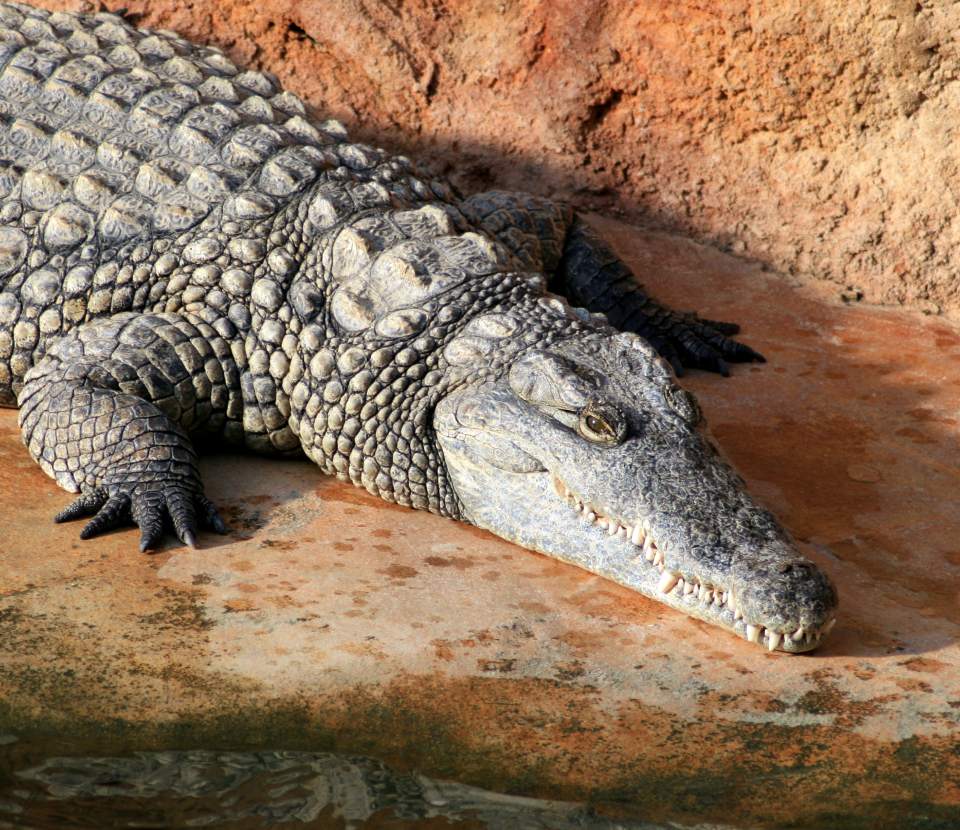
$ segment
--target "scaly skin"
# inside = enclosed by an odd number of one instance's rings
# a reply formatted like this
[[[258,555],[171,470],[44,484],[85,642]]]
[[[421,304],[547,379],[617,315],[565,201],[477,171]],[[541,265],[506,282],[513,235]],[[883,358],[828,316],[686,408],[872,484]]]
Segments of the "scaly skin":
[[[649,299],[624,264],[569,208],[524,194],[492,192],[461,199],[447,184],[421,176],[406,159],[348,141],[340,124],[315,120],[267,74],[238,71],[224,55],[164,32],[137,31],[115,15],[79,16],[0,4],[0,168],[0,404],[19,405],[24,441],[41,468],[80,497],[57,518],[93,517],[81,533],[85,538],[132,520],[141,528],[141,549],[156,547],[169,525],[184,543],[195,544],[198,527],[225,530],[199,479],[193,442],[218,440],[273,454],[306,454],[322,469],[385,499],[484,526],[509,539],[582,565],[747,637],[790,652],[813,648],[832,619],[837,599],[828,579],[798,555],[773,517],[754,503],[698,430],[699,412],[650,343],[677,369],[694,366],[727,373],[727,362],[763,358],[728,337],[737,327],[674,313]]]

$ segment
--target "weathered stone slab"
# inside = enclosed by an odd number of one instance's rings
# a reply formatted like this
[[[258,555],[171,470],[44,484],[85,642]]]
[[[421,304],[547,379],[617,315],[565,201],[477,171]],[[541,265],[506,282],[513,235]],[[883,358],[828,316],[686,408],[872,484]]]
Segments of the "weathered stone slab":
[[[767,365],[736,368],[731,379],[694,374],[683,382],[697,392],[714,434],[749,482],[835,580],[841,595],[840,620],[824,648],[808,656],[773,655],[586,573],[516,547],[470,527],[377,501],[362,491],[321,476],[310,464],[216,455],[204,461],[204,480],[234,531],[227,537],[202,536],[199,551],[170,545],[153,556],[138,554],[134,529],[81,543],[76,525],[55,526],[49,518],[70,499],[33,465],[19,441],[14,411],[0,411],[0,737],[0,771],[55,755],[114,755],[136,749],[250,749],[332,751],[373,756],[401,769],[519,795],[593,801],[610,815],[751,826],[905,827],[922,816],[945,821],[960,814],[960,581],[960,471],[960,328],[942,319],[827,301],[734,259],[685,241],[605,221],[600,226],[662,299],[744,324],[743,339],[767,355]]]

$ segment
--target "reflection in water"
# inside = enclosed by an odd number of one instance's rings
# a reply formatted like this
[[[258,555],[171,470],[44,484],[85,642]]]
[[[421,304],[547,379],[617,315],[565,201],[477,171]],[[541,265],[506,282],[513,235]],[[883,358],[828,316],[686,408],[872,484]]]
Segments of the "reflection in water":
[[[612,821],[597,816],[583,805],[507,796],[451,782],[435,781],[414,773],[401,775],[375,759],[306,752],[248,752],[170,751],[136,754],[131,757],[54,757],[14,774],[12,787],[0,793],[0,828],[47,830],[79,828],[224,828],[250,830],[288,825],[313,828],[374,826],[415,827],[433,818],[432,826],[447,826],[447,822],[465,822],[468,827],[515,829],[584,830],[657,830],[658,825]]]

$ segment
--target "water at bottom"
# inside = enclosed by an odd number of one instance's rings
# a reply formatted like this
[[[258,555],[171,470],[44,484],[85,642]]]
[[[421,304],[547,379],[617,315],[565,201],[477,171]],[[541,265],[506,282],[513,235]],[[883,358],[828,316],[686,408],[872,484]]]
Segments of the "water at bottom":
[[[616,821],[601,817],[582,804],[508,796],[452,782],[430,779],[415,773],[398,773],[375,759],[325,753],[286,751],[225,752],[194,750],[186,751],[140,752],[124,757],[49,757],[0,779],[0,828],[39,830],[110,830],[122,828],[228,828],[232,830],[257,830],[261,828],[470,827],[510,830],[662,830],[662,825]]]

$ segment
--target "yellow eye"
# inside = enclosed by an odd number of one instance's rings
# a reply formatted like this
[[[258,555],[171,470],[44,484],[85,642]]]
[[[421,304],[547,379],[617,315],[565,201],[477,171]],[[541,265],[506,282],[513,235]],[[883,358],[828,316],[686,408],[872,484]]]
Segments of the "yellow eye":
[[[626,423],[621,413],[612,405],[596,401],[591,401],[581,410],[578,423],[578,431],[583,438],[594,443],[606,445],[614,445],[620,443],[626,435]]]

